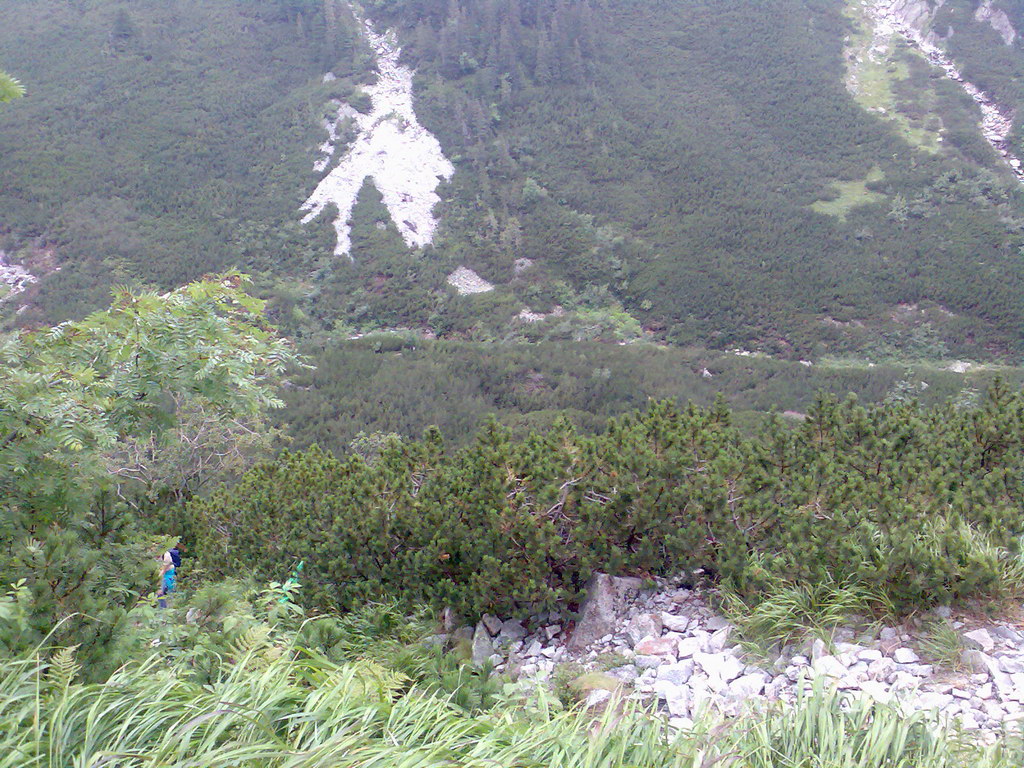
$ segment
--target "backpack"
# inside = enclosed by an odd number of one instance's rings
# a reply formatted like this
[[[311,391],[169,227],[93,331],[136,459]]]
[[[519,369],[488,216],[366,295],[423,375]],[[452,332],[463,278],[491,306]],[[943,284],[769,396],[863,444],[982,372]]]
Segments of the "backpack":
[[[181,564],[181,557],[180,552],[177,547],[168,550],[170,555],[175,569],[179,568]]]

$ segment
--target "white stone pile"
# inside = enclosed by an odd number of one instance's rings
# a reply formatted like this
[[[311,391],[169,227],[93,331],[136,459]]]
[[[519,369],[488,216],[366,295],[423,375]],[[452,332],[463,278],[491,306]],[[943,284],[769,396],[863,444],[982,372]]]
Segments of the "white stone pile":
[[[456,289],[460,295],[468,295],[486,293],[494,290],[494,285],[485,280],[474,271],[462,265],[447,277],[447,283]]]
[[[9,263],[7,254],[0,249],[0,286],[6,286],[6,289],[0,289],[0,301],[6,300],[25,291],[29,285],[38,282],[38,278],[20,265]]]
[[[940,608],[933,620],[946,620],[962,634],[965,649],[958,670],[945,669],[922,658],[918,642],[923,631],[911,627],[840,628],[829,643],[812,638],[795,647],[786,647],[766,659],[748,656],[738,644],[737,630],[710,609],[700,589],[668,588],[641,593],[639,581],[598,576],[590,585],[578,624],[572,631],[559,613],[544,614],[525,624],[487,617],[474,629],[461,630],[472,642],[474,662],[491,661],[496,670],[533,681],[549,679],[560,664],[573,662],[618,680],[631,697],[657,701],[673,726],[685,729],[704,711],[734,717],[753,704],[772,701],[792,703],[817,680],[851,695],[899,706],[904,712],[933,711],[945,720],[988,739],[1024,724],[1024,632],[1006,622],[970,627]],[[587,701],[598,705],[609,698],[608,691],[594,690]]]

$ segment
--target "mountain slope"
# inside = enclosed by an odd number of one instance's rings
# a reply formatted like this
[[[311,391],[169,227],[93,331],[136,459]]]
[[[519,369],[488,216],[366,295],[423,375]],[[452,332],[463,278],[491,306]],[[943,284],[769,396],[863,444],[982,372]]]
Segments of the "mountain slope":
[[[980,134],[975,102],[904,45],[885,63],[902,73],[886,85],[897,121],[851,94],[849,58],[862,29],[850,5],[834,0],[477,0],[373,0],[359,11],[397,32],[406,65],[416,68],[416,115],[456,167],[435,211],[441,223],[433,244],[412,251],[373,186],[364,185],[351,215],[351,260],[336,257],[329,213],[304,226],[299,208],[328,169],[315,173],[325,118],[367,109],[358,87],[373,81],[376,63],[350,7],[339,0],[173,1],[157,5],[108,0],[56,3],[1,1],[4,58],[29,86],[32,97],[0,113],[3,249],[32,260],[49,253],[62,268],[25,293],[20,323],[60,318],[94,306],[114,280],[172,286],[207,270],[231,265],[258,272],[286,330],[303,338],[402,325],[457,340],[646,340],[717,348],[746,347],[793,359],[831,354],[956,356],[1017,360],[1023,348],[1024,214],[1020,184]],[[947,45],[971,78],[997,59],[983,85],[1010,103],[1024,57],[1018,40],[1008,46],[972,0],[948,0],[927,22],[956,28]],[[495,290],[462,297],[445,280],[462,266],[476,271]],[[336,157],[352,137],[340,121]],[[70,41],[59,57],[49,44],[63,35]],[[980,52],[994,35],[1000,47],[983,60]]]

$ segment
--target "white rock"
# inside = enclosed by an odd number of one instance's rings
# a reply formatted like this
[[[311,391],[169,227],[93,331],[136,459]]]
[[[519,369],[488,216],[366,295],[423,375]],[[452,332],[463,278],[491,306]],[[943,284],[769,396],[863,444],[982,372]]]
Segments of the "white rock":
[[[714,654],[696,653],[693,658],[696,663],[707,675],[710,682],[714,688],[715,683],[726,684],[739,677],[744,669],[744,664],[733,656],[724,654]]]
[[[699,637],[687,637],[678,641],[677,646],[677,653],[679,658],[686,658],[691,657],[696,653],[702,652],[704,645],[704,641]]]
[[[811,657],[812,661],[816,661],[823,657],[829,655],[827,644],[820,638],[815,638],[811,644]]]
[[[916,703],[919,708],[925,710],[942,710],[949,706],[953,700],[952,696],[931,692],[927,692],[918,696]]]
[[[866,681],[860,685],[861,692],[866,696],[880,703],[887,704],[891,703],[894,697],[890,690],[884,685],[878,682],[872,681]]]
[[[667,662],[667,659],[657,656],[637,655],[634,660],[634,664],[641,669],[654,669]]]
[[[673,664],[665,664],[658,667],[657,672],[657,679],[677,686],[686,684],[692,676],[695,668],[695,662],[691,659],[687,659]]]
[[[820,657],[814,661],[812,666],[815,674],[838,679],[843,678],[847,673],[847,669],[833,656],[826,655]]]
[[[745,699],[762,694],[765,687],[767,676],[763,673],[755,673],[742,676],[733,681],[729,685],[729,695],[741,699]]]
[[[865,662],[870,663],[878,661],[884,658],[882,653],[876,649],[866,649],[857,654],[858,659]]]
[[[494,290],[494,285],[485,280],[472,270],[464,266],[461,266],[450,274],[446,280],[448,284],[455,288],[460,295],[469,295],[486,293]]]
[[[979,650],[985,653],[990,653],[994,647],[994,642],[991,636],[987,630],[982,628],[964,634],[964,642],[967,647]]]
[[[731,625],[728,621],[721,617],[715,616],[704,622],[704,627],[707,631],[712,632],[727,628],[731,628]]]
[[[690,617],[671,614],[672,613],[662,612],[661,617],[664,628],[670,631],[685,633],[690,624]]]
[[[705,652],[710,653],[719,653],[723,651],[728,643],[728,641],[731,631],[731,627],[724,627],[713,634],[708,640],[705,648]]]
[[[920,661],[918,654],[911,649],[907,648],[897,648],[893,654],[893,659],[899,664],[913,664]]]
[[[670,714],[674,717],[686,717],[690,715],[692,703],[692,695],[689,689],[682,687],[673,687],[671,690],[667,691],[665,697],[666,705]]]
[[[644,638],[650,636],[657,637],[662,634],[663,626],[661,616],[657,614],[641,614],[634,617],[627,623],[625,633],[634,645]]]

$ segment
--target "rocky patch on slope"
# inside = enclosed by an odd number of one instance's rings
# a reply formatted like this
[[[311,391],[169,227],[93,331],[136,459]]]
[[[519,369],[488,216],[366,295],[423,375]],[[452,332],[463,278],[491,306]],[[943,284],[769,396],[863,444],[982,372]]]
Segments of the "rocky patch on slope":
[[[933,65],[943,71],[948,78],[960,84],[980,108],[982,117],[980,127],[985,138],[1018,177],[1024,181],[1024,167],[1021,160],[1013,154],[1009,139],[1013,126],[1014,116],[1001,108],[989,95],[973,84],[965,80],[959,69],[941,46],[941,39],[931,25],[935,10],[943,5],[944,0],[932,6],[925,0],[879,0],[869,5],[869,13],[875,26],[875,40],[883,39],[895,34],[902,36]],[[1015,37],[1015,31],[1003,12],[993,8],[990,0],[986,11],[979,7],[978,12],[999,29],[1003,24],[1002,17]]]
[[[769,702],[791,703],[817,681],[837,688],[846,695],[893,704],[907,712],[932,711],[944,720],[987,738],[1021,727],[1024,722],[1024,631],[1008,622],[967,623],[938,608],[934,620],[945,621],[961,635],[964,648],[958,670],[948,669],[921,657],[920,642],[923,630],[910,623],[902,626],[839,628],[828,643],[818,637],[774,651],[766,659],[749,655],[739,643],[738,630],[709,607],[709,593],[699,588],[664,586],[656,590],[643,590],[640,580],[596,575],[588,586],[587,597],[575,628],[559,611],[536,616],[528,624],[486,616],[477,626],[455,630],[455,637],[471,643],[473,661],[480,665],[489,660],[497,671],[517,677],[526,688],[557,676],[559,668],[569,664],[588,673],[584,692],[588,706],[601,706],[616,693],[657,704],[674,727],[685,729],[704,713],[735,717],[748,707]]]
[[[0,250],[0,301],[4,301],[25,291],[29,285],[38,282],[38,278],[22,266],[17,264],[13,264],[8,261],[9,257],[4,251]]]

